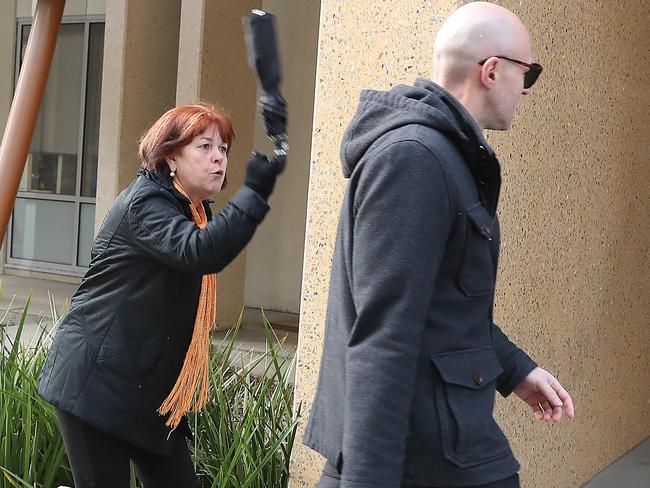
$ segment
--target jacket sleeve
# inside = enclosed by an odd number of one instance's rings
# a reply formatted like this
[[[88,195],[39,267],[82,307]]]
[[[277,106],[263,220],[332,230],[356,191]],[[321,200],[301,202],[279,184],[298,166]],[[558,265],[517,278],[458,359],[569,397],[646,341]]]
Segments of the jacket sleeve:
[[[502,396],[506,397],[511,394],[513,390],[537,365],[526,353],[509,340],[506,335],[496,324],[492,323],[493,343],[495,352],[499,360],[504,371],[497,379],[497,389]]]
[[[444,173],[434,155],[417,141],[401,141],[368,155],[355,191],[355,210],[352,251],[352,287],[356,318],[349,335],[347,354],[343,451],[342,488],[399,488],[402,478],[403,466],[421,339],[439,267],[451,225],[449,197]]]
[[[263,218],[269,208],[263,198],[247,187],[242,187],[222,209],[219,213],[213,216],[204,229],[200,229],[195,223],[180,212],[176,202],[163,190],[136,195],[131,202],[128,213],[129,224],[135,244],[152,257],[173,268],[190,273],[206,274],[220,271],[233,260],[251,239],[256,228]]]

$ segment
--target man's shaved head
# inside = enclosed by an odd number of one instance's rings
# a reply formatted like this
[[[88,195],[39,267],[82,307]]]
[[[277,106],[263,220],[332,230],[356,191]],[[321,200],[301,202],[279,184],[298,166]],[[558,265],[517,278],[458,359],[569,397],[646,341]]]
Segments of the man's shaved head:
[[[436,69],[456,71],[474,67],[478,61],[494,55],[515,55],[511,52],[520,42],[530,45],[530,38],[526,27],[519,17],[510,11],[497,5],[485,2],[472,2],[461,7],[451,14],[438,33],[435,43],[434,54],[434,65]]]
[[[522,20],[512,12],[500,6],[486,2],[471,2],[454,11],[441,27],[435,40],[434,53],[434,67],[433,79],[440,85],[452,92],[463,103],[468,101],[467,109],[476,109],[480,113],[472,113],[482,119],[487,115],[484,110],[484,100],[488,105],[495,100],[476,98],[493,94],[481,93],[490,89],[489,78],[494,73],[499,74],[503,69],[501,60],[496,60],[483,69],[477,64],[481,61],[498,56],[505,56],[530,63],[532,59],[530,34]],[[491,121],[477,120],[488,124],[479,124],[485,128],[490,128]],[[528,94],[521,86],[520,95]]]

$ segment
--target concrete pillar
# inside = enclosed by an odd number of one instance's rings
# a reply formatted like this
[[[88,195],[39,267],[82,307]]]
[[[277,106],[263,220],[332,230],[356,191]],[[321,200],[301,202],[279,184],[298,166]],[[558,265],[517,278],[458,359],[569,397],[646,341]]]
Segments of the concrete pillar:
[[[98,166],[97,187],[102,190],[97,193],[96,224],[97,229],[118,193],[134,179],[139,165],[137,154],[139,139],[145,130],[166,110],[172,107],[175,102],[180,14],[180,0],[171,0],[164,3],[164,9],[157,0],[115,0],[106,3],[106,22]]]
[[[228,187],[215,196],[215,211],[224,205],[244,181],[245,164],[253,147],[256,95],[256,80],[247,63],[247,56],[241,21],[241,17],[248,14],[252,8],[260,8],[261,0],[226,0],[217,2],[210,0],[183,0],[178,62],[178,75],[176,97],[176,104],[188,103],[199,99],[211,102],[225,110],[231,116],[236,136],[229,158]],[[219,327],[226,328],[234,325],[244,304],[245,251],[218,276],[217,287],[217,323]]]

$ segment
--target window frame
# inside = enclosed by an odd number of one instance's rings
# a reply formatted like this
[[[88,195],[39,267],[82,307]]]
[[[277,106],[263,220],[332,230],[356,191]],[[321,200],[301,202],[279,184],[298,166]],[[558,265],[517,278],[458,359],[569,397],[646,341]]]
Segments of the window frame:
[[[92,204],[96,207],[96,197],[85,197],[81,196],[85,123],[88,73],[88,61],[90,33],[90,25],[99,23],[104,24],[104,33],[106,28],[105,15],[71,15],[62,17],[61,24],[84,24],[83,62],[81,76],[81,90],[79,96],[81,97],[77,157],[75,195],[45,194],[18,190],[17,198],[48,201],[70,202],[74,203],[74,222],[73,247],[71,251],[72,265],[54,263],[32,259],[16,258],[11,256],[13,240],[14,209],[12,211],[7,231],[5,250],[5,267],[9,269],[17,269],[60,274],[74,276],[81,276],[87,271],[89,267],[78,265],[79,257],[79,245],[81,204]],[[23,31],[24,26],[33,26],[33,17],[17,17],[16,22],[16,47],[14,55],[14,81],[12,98],[15,92],[19,76]]]

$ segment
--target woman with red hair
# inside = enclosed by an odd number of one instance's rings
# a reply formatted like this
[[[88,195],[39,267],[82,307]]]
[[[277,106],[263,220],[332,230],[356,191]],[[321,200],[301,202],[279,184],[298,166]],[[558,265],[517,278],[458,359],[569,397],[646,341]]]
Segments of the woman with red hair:
[[[230,119],[210,104],[199,103],[171,108],[143,135],[138,152],[142,163],[136,179],[117,197],[100,228],[92,248],[90,266],[71,302],[70,309],[58,329],[40,377],[39,393],[55,407],[76,487],[129,487],[130,461],[146,488],[196,487],[197,480],[185,437],[192,436],[184,413],[201,408],[207,400],[210,333],[215,321],[216,275],[241,252],[268,210],[267,200],[285,160],[254,153],[246,168],[245,184],[216,215],[212,215],[208,199],[225,186],[228,158],[234,134]]]

